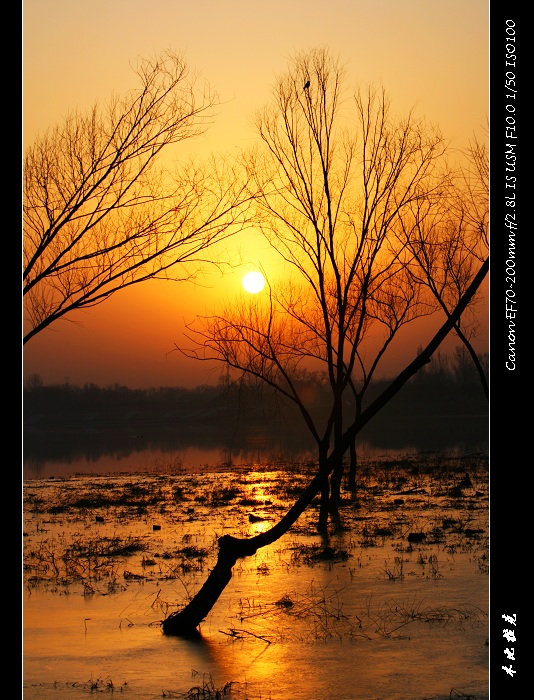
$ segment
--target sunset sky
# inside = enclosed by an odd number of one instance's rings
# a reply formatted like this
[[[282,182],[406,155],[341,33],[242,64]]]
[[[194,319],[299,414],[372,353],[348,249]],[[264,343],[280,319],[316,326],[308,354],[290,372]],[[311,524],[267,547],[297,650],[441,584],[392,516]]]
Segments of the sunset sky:
[[[202,153],[232,153],[255,142],[251,120],[256,110],[268,103],[276,76],[287,68],[289,58],[297,52],[323,46],[347,64],[349,85],[380,83],[385,87],[395,111],[404,112],[415,106],[417,115],[439,125],[454,147],[463,148],[474,133],[482,135],[488,119],[488,26],[489,4],[487,0],[332,0],[326,3],[315,0],[272,0],[268,3],[255,3],[248,0],[60,0],[23,0],[23,129],[25,145],[30,145],[37,134],[60,122],[70,110],[90,108],[96,100],[106,102],[112,93],[121,94],[138,85],[131,65],[140,57],[152,58],[167,49],[184,54],[191,68],[200,71],[223,100],[214,124],[204,136],[186,145]],[[213,366],[185,360],[172,349],[183,340],[184,326],[198,315],[212,312],[221,298],[244,293],[240,285],[242,274],[262,261],[268,266],[269,258],[259,236],[251,232],[242,250],[244,268],[223,274],[209,274],[201,285],[153,282],[115,295],[98,307],[78,313],[56,323],[30,341],[24,351],[24,378],[38,372],[46,384],[69,382],[80,385],[91,382],[102,386],[117,383],[134,388],[157,386],[190,386],[217,381]],[[407,357],[398,357],[390,372],[401,369],[413,356],[413,342]],[[487,328],[482,329],[477,350],[487,351]]]

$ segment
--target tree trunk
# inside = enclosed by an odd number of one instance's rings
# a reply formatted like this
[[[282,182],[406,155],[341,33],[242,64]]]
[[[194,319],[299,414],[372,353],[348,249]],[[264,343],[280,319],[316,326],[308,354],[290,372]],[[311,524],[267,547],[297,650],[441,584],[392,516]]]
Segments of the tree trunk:
[[[471,343],[462,332],[458,323],[455,327],[456,333],[466,348],[474,364],[482,385],[486,398],[489,399],[489,387],[487,378],[479,359]]]
[[[334,520],[339,520],[339,509],[341,501],[341,485],[344,471],[343,462],[343,458],[341,455],[337,460],[332,472],[331,479],[330,477],[331,486],[330,505],[329,510],[330,514]]]
[[[334,521],[339,521],[339,510],[341,499],[341,486],[343,474],[343,452],[339,452],[339,446],[342,441],[343,431],[342,427],[343,423],[343,419],[341,400],[341,393],[338,388],[334,410],[334,442],[335,452],[339,454],[334,459],[332,473],[330,480],[331,493],[330,491],[329,513]]]
[[[232,569],[237,560],[244,557],[253,555],[258,549],[274,542],[286,533],[310,503],[318,492],[324,488],[325,482],[328,488],[328,463],[319,466],[318,472],[299,498],[282,519],[270,529],[249,539],[242,539],[227,535],[222,536],[218,541],[219,550],[216,564],[203,585],[190,602],[181,610],[170,614],[162,623],[162,627],[165,634],[185,637],[193,636],[198,633],[198,627],[210,611],[232,578]]]
[[[356,438],[350,442],[350,460],[348,480],[348,488],[351,492],[353,497],[355,497],[356,491],[356,481],[357,459],[356,442]]]
[[[325,533],[327,530],[330,499],[330,488],[328,479],[326,479],[321,487],[320,491],[321,495],[318,521],[317,528],[320,533]]]

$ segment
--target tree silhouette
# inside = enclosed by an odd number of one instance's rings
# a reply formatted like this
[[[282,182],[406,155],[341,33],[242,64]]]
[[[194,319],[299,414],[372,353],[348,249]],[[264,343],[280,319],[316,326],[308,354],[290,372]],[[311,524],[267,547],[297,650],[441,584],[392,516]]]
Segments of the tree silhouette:
[[[410,268],[418,284],[426,285],[442,311],[447,315],[453,309],[472,278],[475,271],[488,254],[489,238],[489,179],[487,146],[475,137],[466,151],[466,162],[456,176],[457,182],[449,197],[443,197],[438,208],[432,207],[422,199],[415,203],[413,224],[406,232],[406,243],[412,253],[417,264]],[[489,390],[486,372],[472,344],[478,329],[477,304],[481,295],[480,291],[470,307],[455,326],[455,332],[467,351],[479,376],[485,395],[489,399]]]
[[[265,148],[251,156],[256,187],[257,223],[287,269],[288,280],[253,300],[244,300],[191,327],[192,348],[180,351],[199,359],[218,359],[231,368],[273,388],[297,407],[318,448],[318,473],[288,513],[270,530],[247,540],[226,535],[219,540],[219,559],[205,584],[186,607],[163,621],[164,632],[179,634],[195,629],[230,581],[233,563],[281,537],[320,491],[321,497],[318,528],[326,533],[329,512],[337,521],[344,455],[362,429],[432,356],[472,303],[489,269],[487,257],[475,270],[472,266],[443,325],[422,350],[376,399],[365,405],[366,392],[383,359],[393,352],[401,328],[439,308],[436,298],[416,273],[420,266],[409,244],[408,232],[417,232],[415,213],[424,205],[436,224],[431,235],[446,237],[448,230],[438,215],[456,193],[445,158],[446,150],[442,136],[411,113],[404,117],[393,117],[384,90],[355,91],[353,116],[342,98],[343,68],[322,49],[296,55],[290,71],[277,82],[274,105],[259,113],[256,123]],[[330,407],[326,417],[318,421],[297,379],[304,366],[311,362],[322,367],[330,390]],[[301,86],[309,74],[318,86],[317,94],[302,96]],[[347,395],[355,399],[356,411],[347,417],[345,409]]]
[[[200,166],[189,160],[168,171],[158,166],[160,157],[178,143],[203,134],[212,122],[217,98],[189,68],[182,57],[167,51],[159,59],[139,61],[136,71],[141,86],[122,98],[114,97],[104,108],[97,103],[87,114],[71,113],[62,124],[39,136],[25,153],[23,180],[23,293],[26,328],[24,344],[49,325],[77,310],[98,304],[119,290],[152,278],[181,279],[193,276],[199,264],[207,262],[206,250],[244,225],[247,198],[242,175],[222,161]]]
[[[219,359],[234,368],[271,385],[297,406],[316,442],[321,460],[340,440],[345,426],[361,414],[371,381],[386,358],[395,353],[395,341],[403,327],[437,311],[439,298],[429,292],[427,278],[422,278],[414,248],[447,244],[449,230],[441,216],[459,196],[447,162],[445,143],[441,134],[410,113],[404,117],[394,117],[384,89],[357,90],[351,106],[343,97],[344,69],[322,49],[297,55],[289,72],[278,80],[274,104],[259,113],[255,122],[265,148],[251,156],[250,170],[256,179],[257,224],[284,264],[288,283],[279,283],[265,296],[226,308],[219,316],[204,319],[196,331],[200,349],[191,355]],[[311,361],[322,369],[331,389],[331,410],[322,424],[315,420],[295,379],[303,366]],[[337,518],[343,469],[341,458],[329,485],[325,483],[318,525],[324,531],[330,514]],[[302,98],[300,84],[310,74],[319,87],[315,95]],[[433,225],[421,240],[417,213],[424,210]],[[476,268],[463,265],[460,295],[472,279]],[[355,407],[354,416],[345,416],[348,396]],[[459,295],[452,295],[453,306],[459,302]]]

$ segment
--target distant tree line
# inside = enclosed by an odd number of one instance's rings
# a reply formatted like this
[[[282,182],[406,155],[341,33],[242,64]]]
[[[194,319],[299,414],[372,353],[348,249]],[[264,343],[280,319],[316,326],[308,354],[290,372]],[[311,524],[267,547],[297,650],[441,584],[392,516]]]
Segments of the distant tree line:
[[[31,424],[38,415],[40,421],[69,424],[82,420],[91,414],[116,422],[138,420],[162,421],[166,423],[229,424],[284,420],[291,417],[294,408],[270,390],[242,380],[237,382],[222,378],[217,385],[201,385],[191,389],[165,386],[157,388],[132,389],[117,383],[103,387],[90,383],[79,386],[66,381],[61,384],[45,385],[39,374],[33,374],[26,380],[23,392],[23,413],[25,423]],[[402,414],[415,416],[422,412],[438,415],[461,415],[484,414],[488,412],[488,404],[476,370],[465,348],[459,345],[451,356],[439,352],[409,383],[384,411],[388,415]],[[299,380],[303,391],[311,398],[310,403],[318,417],[329,395],[326,380],[322,373],[303,371]],[[390,379],[373,380],[369,393],[369,402],[391,381]],[[487,367],[489,357],[485,354],[479,357],[481,364]]]

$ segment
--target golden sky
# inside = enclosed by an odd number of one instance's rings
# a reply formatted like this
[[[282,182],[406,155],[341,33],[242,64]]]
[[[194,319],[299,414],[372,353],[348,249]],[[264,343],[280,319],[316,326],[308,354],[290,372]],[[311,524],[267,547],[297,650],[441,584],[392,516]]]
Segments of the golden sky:
[[[136,86],[136,78],[130,66],[139,57],[153,57],[168,48],[185,55],[188,62],[218,91],[223,103],[209,132],[188,146],[203,153],[230,152],[253,143],[254,134],[250,121],[255,111],[268,102],[276,76],[287,68],[290,55],[323,45],[346,63],[350,85],[380,82],[386,89],[394,109],[402,113],[414,106],[418,115],[438,124],[452,144],[462,148],[475,132],[480,134],[488,122],[489,2],[485,0],[295,0],[272,0],[263,3],[241,0],[23,0],[23,127],[25,144],[31,143],[36,134],[61,121],[70,110],[85,108]],[[239,293],[240,278],[235,275],[209,276],[201,289],[190,284],[150,283],[117,295],[96,308],[79,313],[53,325],[29,342],[24,352],[24,376],[39,372],[45,383],[94,383],[103,386],[116,382],[133,388],[166,385],[194,386],[217,378],[204,363],[185,361],[171,349],[183,340],[184,323],[212,310],[222,294]],[[258,238],[245,252],[249,264],[266,258]],[[481,334],[481,349],[487,341],[487,329]]]

